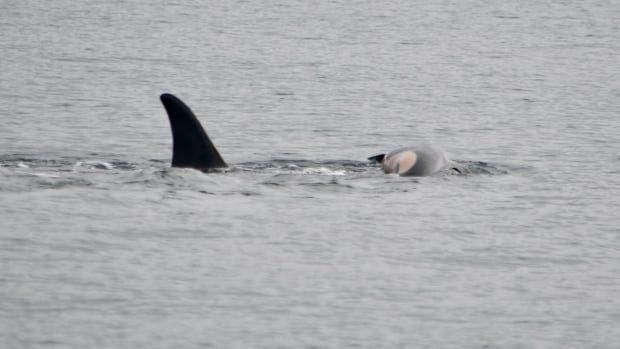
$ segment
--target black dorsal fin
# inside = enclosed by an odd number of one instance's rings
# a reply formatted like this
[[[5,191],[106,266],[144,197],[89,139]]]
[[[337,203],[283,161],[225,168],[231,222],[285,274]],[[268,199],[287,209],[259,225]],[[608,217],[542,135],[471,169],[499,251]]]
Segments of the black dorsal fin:
[[[379,155],[375,155],[368,158],[368,160],[373,161],[375,161],[379,163],[383,163],[382,162],[385,156],[385,154],[377,154]]]
[[[228,167],[212,143],[198,120],[188,106],[187,106],[179,99],[171,94],[165,93],[159,96],[167,112],[171,126],[173,141],[173,146],[172,167],[186,167],[204,170],[214,168]]]

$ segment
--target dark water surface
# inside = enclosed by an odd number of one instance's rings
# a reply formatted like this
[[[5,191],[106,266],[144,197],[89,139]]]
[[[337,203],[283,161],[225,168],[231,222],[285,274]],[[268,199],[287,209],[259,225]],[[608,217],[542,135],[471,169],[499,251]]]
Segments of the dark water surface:
[[[496,1],[398,1],[379,3],[366,0],[344,2],[248,1],[7,1],[0,4],[0,348],[276,348],[280,347],[451,348],[616,348],[620,340],[620,4],[616,1],[527,1],[514,4]],[[157,98],[164,92],[174,93],[191,105],[231,168],[213,173],[169,168],[171,140],[167,117]],[[464,173],[447,171],[422,179],[385,175],[365,157],[420,142],[443,147]]]

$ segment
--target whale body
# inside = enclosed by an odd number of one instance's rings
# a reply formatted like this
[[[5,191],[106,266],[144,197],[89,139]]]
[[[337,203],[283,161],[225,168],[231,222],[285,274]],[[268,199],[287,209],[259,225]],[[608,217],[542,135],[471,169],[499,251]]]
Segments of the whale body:
[[[428,176],[443,170],[449,167],[450,163],[444,151],[435,147],[429,146],[419,146],[415,147],[407,147],[398,149],[386,154],[381,154],[370,157],[367,159],[381,163],[383,171],[387,174],[394,173],[403,176]]]

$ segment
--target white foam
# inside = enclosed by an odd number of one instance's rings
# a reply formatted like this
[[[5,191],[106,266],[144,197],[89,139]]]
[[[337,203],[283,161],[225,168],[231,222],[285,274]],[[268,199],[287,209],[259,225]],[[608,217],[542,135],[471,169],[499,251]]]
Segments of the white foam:
[[[81,167],[92,168],[109,170],[114,168],[115,167],[111,164],[107,162],[101,161],[88,160],[86,161],[80,161],[75,164],[75,167]]]
[[[307,168],[302,171],[303,174],[323,175],[332,176],[345,176],[347,171],[343,170],[332,170],[328,168],[324,167],[319,167],[317,168]]]

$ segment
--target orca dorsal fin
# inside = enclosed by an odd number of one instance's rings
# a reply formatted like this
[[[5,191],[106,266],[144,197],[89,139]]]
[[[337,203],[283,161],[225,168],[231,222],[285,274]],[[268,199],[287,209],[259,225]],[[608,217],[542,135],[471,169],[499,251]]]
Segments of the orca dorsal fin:
[[[179,99],[171,94],[165,93],[160,96],[161,101],[165,108],[170,122],[173,140],[173,146],[172,167],[187,167],[202,170],[214,168],[228,167],[210,140],[200,123],[193,113],[190,108]]]
[[[375,155],[368,158],[368,160],[373,161],[375,161],[379,163],[383,163],[382,162],[385,156],[385,154],[377,154],[379,155]]]

